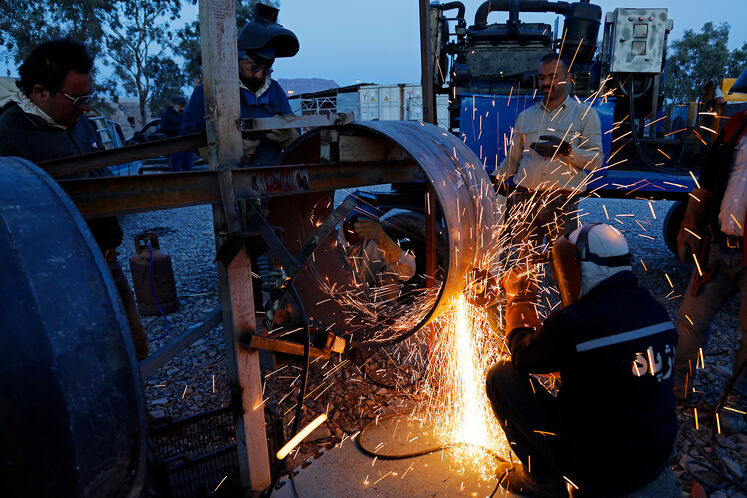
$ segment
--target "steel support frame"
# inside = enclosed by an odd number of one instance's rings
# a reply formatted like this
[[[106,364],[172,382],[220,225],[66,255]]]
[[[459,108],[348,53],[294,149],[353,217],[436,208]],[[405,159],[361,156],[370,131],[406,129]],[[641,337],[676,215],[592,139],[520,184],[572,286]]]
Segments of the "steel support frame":
[[[66,180],[60,180],[60,185],[74,201],[85,218],[119,215],[203,204],[222,203],[219,179],[226,172],[211,170],[192,172]],[[355,187],[418,180],[423,180],[424,176],[419,166],[411,160],[385,162],[346,162],[292,165],[277,165],[261,167],[230,169],[232,188],[231,194],[234,200],[258,199]]]

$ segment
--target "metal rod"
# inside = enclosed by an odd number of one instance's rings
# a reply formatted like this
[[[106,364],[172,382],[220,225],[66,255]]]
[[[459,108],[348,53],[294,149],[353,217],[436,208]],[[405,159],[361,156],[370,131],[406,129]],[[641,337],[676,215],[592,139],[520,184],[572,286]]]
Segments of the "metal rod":
[[[139,364],[141,379],[146,379],[161,367],[200,338],[217,327],[222,321],[221,308],[219,307],[214,309],[198,323],[192,325],[166,345],[150,355]]]
[[[59,183],[76,204],[85,218],[92,218],[221,202],[216,171],[189,172],[86,179],[63,180]],[[418,180],[423,180],[423,173],[417,164],[412,161],[399,161],[386,163],[357,163],[351,162],[324,164],[272,166],[232,169],[233,184],[236,197],[245,199],[274,197],[352,187]]]
[[[175,137],[124,147],[40,162],[37,164],[54,178],[60,178],[104,167],[167,155],[176,152],[195,149],[206,145],[206,136],[204,132]]]
[[[198,133],[155,140],[144,143],[40,162],[38,165],[54,178],[61,178],[104,167],[163,156],[182,151],[197,149],[207,145],[207,136],[205,132]],[[240,128],[243,133],[264,132],[275,129],[284,129],[302,127],[317,127],[343,125],[352,122],[353,113],[333,114],[317,116],[276,116],[265,118],[253,118],[240,120]]]

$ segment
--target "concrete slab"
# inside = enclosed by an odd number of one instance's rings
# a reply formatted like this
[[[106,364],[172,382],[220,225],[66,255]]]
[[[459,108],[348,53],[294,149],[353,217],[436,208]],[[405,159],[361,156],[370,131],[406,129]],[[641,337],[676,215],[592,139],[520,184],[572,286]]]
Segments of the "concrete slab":
[[[374,459],[362,452],[355,441],[347,439],[341,445],[327,452],[304,469],[294,478],[298,496],[305,498],[314,497],[342,497],[455,496],[489,497],[496,485],[496,480],[492,478],[485,480],[476,472],[464,469],[457,465],[454,453],[459,448],[442,450],[422,456],[396,460]],[[285,478],[285,485],[273,494],[279,498],[296,498],[295,493],[289,479]],[[500,488],[494,496],[506,496]]]
[[[308,497],[409,496],[460,496],[489,497],[496,488],[497,481],[492,474],[498,463],[497,457],[481,447],[462,445],[451,448],[442,448],[438,438],[431,432],[431,428],[415,420],[407,412],[380,417],[375,423],[370,424],[355,438],[346,440],[314,461],[294,478],[298,496]],[[287,478],[285,485],[274,494],[282,498],[296,498],[291,481]],[[462,462],[476,461],[483,470],[478,472],[475,465],[466,465]],[[508,496],[500,488],[494,496]]]

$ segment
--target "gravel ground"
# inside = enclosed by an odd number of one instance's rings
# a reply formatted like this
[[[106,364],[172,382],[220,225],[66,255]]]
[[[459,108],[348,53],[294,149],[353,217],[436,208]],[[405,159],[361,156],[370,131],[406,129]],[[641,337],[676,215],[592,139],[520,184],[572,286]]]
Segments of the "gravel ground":
[[[129,276],[128,260],[135,250],[131,238],[145,230],[158,233],[161,248],[171,254],[180,304],[179,311],[168,315],[169,331],[162,317],[142,317],[152,352],[216,307],[219,302],[211,210],[208,205],[126,216],[121,219],[126,241],[121,247],[120,262]],[[315,360],[311,366],[303,424],[323,411],[329,415],[329,421],[310,435],[288,462],[290,467],[305,466],[324,448],[328,448],[353,435],[378,415],[418,403],[420,399],[415,388],[385,388],[370,382],[370,372],[384,372],[393,361],[380,352],[350,350],[329,360]],[[741,433],[718,437],[718,448],[712,448],[710,415],[706,413],[707,405],[714,406],[724,380],[730,375],[733,356],[738,344],[738,300],[734,298],[727,302],[713,324],[711,340],[705,355],[706,370],[696,383],[699,407],[699,430],[695,430],[693,407],[679,407],[680,422],[683,428],[672,463],[673,470],[682,480],[685,491],[690,489],[694,481],[683,468],[690,459],[705,461],[717,451],[725,455],[734,474],[741,479],[747,457],[747,434]],[[667,249],[662,238],[661,224],[672,202],[658,201],[650,204],[646,201],[589,199],[581,202],[581,209],[588,213],[582,221],[606,221],[605,208],[611,222],[625,233],[637,264],[633,267],[642,282],[676,319],[679,304],[693,268],[678,261]],[[169,417],[175,419],[226,405],[230,398],[226,370],[222,327],[218,327],[144,381],[150,419]],[[292,424],[300,364],[298,359],[280,356],[274,369],[262,369],[265,376],[264,396],[268,407],[282,418],[287,435]],[[731,485],[709,496],[744,496],[736,486]]]

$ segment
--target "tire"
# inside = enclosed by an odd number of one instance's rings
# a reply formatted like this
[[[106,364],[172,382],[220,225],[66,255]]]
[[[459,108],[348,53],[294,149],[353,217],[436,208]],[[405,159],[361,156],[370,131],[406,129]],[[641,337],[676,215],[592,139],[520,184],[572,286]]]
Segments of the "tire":
[[[668,211],[665,217],[663,225],[663,235],[665,243],[674,256],[677,257],[677,236],[679,232],[680,226],[686,210],[687,205],[687,201],[682,200],[674,203]]]
[[[27,160],[4,157],[0,159],[0,256],[2,271],[0,278],[0,395],[0,445],[2,454],[0,496],[139,496],[145,479],[146,445],[145,403],[128,323],[110,271],[86,223],[69,197],[49,175]]]

